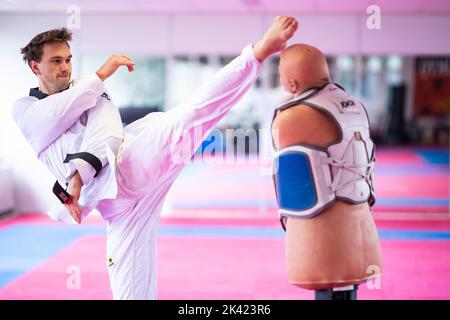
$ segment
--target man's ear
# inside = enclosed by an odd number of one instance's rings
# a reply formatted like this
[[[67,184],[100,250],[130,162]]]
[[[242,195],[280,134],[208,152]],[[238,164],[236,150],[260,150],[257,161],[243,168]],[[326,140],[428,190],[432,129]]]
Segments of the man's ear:
[[[32,60],[30,63],[30,67],[33,73],[37,74],[35,75],[40,75],[41,73],[39,69],[38,65],[36,61]]]
[[[292,93],[296,93],[298,88],[298,84],[296,80],[292,79],[288,79],[288,82],[289,88],[291,92]]]

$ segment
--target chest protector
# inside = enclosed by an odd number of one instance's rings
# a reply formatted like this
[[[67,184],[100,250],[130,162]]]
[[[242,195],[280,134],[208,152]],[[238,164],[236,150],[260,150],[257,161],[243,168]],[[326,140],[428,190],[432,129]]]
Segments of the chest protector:
[[[308,218],[315,216],[332,204],[337,198],[353,204],[358,204],[368,202],[371,207],[375,202],[375,198],[373,178],[373,170],[375,162],[375,147],[370,137],[368,116],[364,107],[361,103],[345,92],[343,88],[333,83],[328,83],[324,87],[311,89],[275,110],[274,120],[278,113],[288,108],[300,105],[306,105],[325,113],[335,121],[339,130],[339,138],[337,142],[324,148],[301,144],[291,146],[280,149],[275,155],[274,164],[274,181],[280,215],[283,226],[285,217]]]

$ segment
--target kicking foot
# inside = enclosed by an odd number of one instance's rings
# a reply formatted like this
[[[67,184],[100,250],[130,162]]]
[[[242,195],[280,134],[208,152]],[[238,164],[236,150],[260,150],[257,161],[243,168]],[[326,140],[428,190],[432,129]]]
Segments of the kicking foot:
[[[254,45],[253,51],[256,58],[261,62],[271,55],[282,50],[286,47],[287,42],[293,35],[297,29],[298,23],[296,19],[292,17],[283,16],[279,16],[274,19],[273,24],[265,34],[263,38]]]

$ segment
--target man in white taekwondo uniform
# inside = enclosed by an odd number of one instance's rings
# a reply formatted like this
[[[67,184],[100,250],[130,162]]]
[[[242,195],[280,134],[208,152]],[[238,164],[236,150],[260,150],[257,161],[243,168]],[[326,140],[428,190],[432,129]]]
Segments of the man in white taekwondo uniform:
[[[297,21],[290,17],[277,17],[262,39],[254,45],[247,46],[240,55],[221,70],[188,100],[167,112],[152,113],[122,129],[119,113],[106,92],[103,81],[114,73],[119,66],[126,66],[132,72],[135,64],[125,55],[113,55],[96,73],[82,80],[70,82],[71,69],[69,41],[72,35],[65,29],[51,30],[37,35],[22,51],[24,58],[39,80],[39,88],[30,89],[30,95],[19,99],[13,107],[13,117],[40,160],[47,166],[57,179],[53,191],[62,204],[48,212],[53,218],[68,222],[73,219],[79,223],[95,207],[107,223],[107,264],[114,299],[156,299],[156,240],[160,214],[166,194],[183,167],[183,159],[189,159],[213,127],[248,90],[257,78],[261,70],[261,63],[272,54],[283,49],[298,27]],[[201,139],[190,139],[200,129]],[[189,153],[184,155],[188,143]]]

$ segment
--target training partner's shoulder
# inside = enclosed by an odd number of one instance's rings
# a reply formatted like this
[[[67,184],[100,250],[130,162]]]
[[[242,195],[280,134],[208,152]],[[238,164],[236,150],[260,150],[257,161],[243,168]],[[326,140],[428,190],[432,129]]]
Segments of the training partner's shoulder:
[[[307,105],[299,104],[289,108],[278,113],[278,114],[274,120],[272,127],[272,134],[274,135],[276,129],[280,142],[280,147],[284,147],[296,143],[305,143],[309,141],[311,136],[317,129],[317,111]]]

